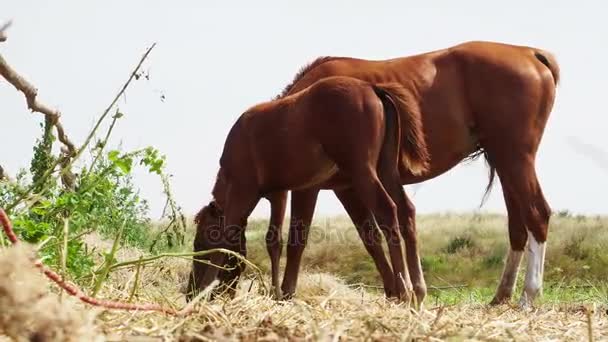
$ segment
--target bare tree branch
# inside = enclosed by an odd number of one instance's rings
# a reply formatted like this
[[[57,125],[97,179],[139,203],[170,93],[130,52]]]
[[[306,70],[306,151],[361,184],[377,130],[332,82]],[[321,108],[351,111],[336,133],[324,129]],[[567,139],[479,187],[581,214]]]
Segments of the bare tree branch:
[[[56,128],[59,141],[65,145],[70,156],[74,156],[76,152],[74,144],[69,140],[62,125],[59,120],[61,113],[37,101],[37,89],[30,83],[12,69],[0,53],[0,75],[4,78],[18,90],[24,94],[29,109],[34,112],[38,112],[46,116],[49,120]]]
[[[12,21],[9,21],[7,22],[1,26],[0,27],[0,42],[3,42],[7,40],[8,38],[5,31],[12,25]]]
[[[122,97],[132,81],[135,79],[142,65],[156,45],[154,42],[146,51],[126,82],[110,104],[105,110],[92,129],[82,145],[78,148],[70,159],[60,170],[60,176],[61,176],[72,171],[68,170],[72,165],[81,155],[93,138],[101,124],[118,101]],[[42,176],[38,181],[30,186],[11,203],[7,205],[4,209],[8,212],[14,208],[26,198],[32,194],[37,187],[49,178],[52,174],[54,169],[64,161],[60,158],[58,158],[53,164]]]

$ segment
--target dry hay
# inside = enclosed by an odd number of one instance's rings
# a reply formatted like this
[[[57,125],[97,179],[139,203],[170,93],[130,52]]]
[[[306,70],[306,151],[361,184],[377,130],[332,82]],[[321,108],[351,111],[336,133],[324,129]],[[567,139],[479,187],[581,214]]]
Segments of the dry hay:
[[[490,340],[497,341],[506,340],[573,341],[589,340],[590,328],[596,341],[608,339],[608,318],[605,307],[592,308],[546,305],[529,312],[506,306],[490,307],[480,304],[464,304],[448,307],[429,307],[417,312],[404,305],[385,300],[382,296],[348,286],[338,278],[325,274],[301,273],[297,298],[291,301],[278,302],[263,294],[258,280],[243,280],[234,299],[219,299],[212,302],[202,301],[198,303],[196,313],[187,317],[177,317],[155,313],[98,310],[87,306],[90,312],[99,312],[94,321],[108,341],[178,341],[239,340],[339,341],[360,340],[381,341],[414,340],[450,340],[461,341]],[[59,303],[56,297],[48,294],[48,286],[30,264],[28,250],[13,248],[4,252],[1,259],[0,306],[2,324],[0,329],[27,340],[33,333],[52,330],[55,337],[50,340],[92,340],[94,327],[90,319],[92,315],[84,315],[66,301]],[[123,269],[113,273],[99,296],[108,299],[158,303],[179,308],[186,304],[180,289],[189,271],[190,263],[184,259],[164,259],[152,266],[142,267],[136,294],[132,294],[135,278],[135,269]],[[129,251],[129,258],[140,254],[135,251]]]
[[[404,305],[385,300],[382,296],[368,292],[364,289],[350,287],[332,275],[303,273],[300,278],[297,298],[291,301],[278,302],[260,292],[258,281],[247,280],[242,282],[234,299],[221,299],[210,302],[200,302],[196,314],[185,318],[171,317],[157,314],[109,312],[102,316],[98,322],[108,334],[109,340],[132,339],[136,336],[146,336],[151,340],[199,341],[216,340],[273,341],[277,340],[306,341],[369,340],[376,341],[419,340],[502,340],[575,341],[588,340],[590,321],[595,340],[608,339],[608,316],[603,308],[590,309],[571,306],[543,306],[530,312],[507,306],[490,307],[482,304],[471,304],[448,307],[430,307],[417,312]],[[185,304],[175,279],[185,280],[190,264],[182,260],[163,260],[159,268],[150,268],[141,273],[142,285],[139,301],[159,301],[179,308]],[[123,272],[119,278],[128,280],[133,276]],[[117,290],[125,298],[126,290]]]
[[[50,293],[48,283],[33,263],[35,259],[35,253],[33,248],[27,245],[21,244],[0,251],[0,335],[8,336],[17,341],[92,341],[101,340],[102,336],[97,331],[94,324],[94,314],[92,310],[83,311],[82,307],[76,308],[71,298],[61,300],[55,293]]]

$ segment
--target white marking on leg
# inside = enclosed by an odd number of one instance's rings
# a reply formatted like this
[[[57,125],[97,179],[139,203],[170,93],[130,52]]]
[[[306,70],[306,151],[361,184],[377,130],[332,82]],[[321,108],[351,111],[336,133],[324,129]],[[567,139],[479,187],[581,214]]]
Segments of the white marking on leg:
[[[418,280],[416,284],[412,284],[414,288],[414,289],[418,288],[422,290],[423,288],[425,293],[426,293],[427,288],[423,273],[422,272],[422,267],[420,259],[418,257],[417,268],[415,271],[417,275]]]
[[[531,233],[528,234],[527,259],[527,266],[523,292],[520,301],[520,306],[525,307],[529,307],[537,296],[542,292],[542,288],[544,264],[546,245],[544,242],[537,242]]]
[[[503,271],[500,284],[498,288],[496,293],[495,300],[501,301],[510,300],[513,293],[519,270],[519,268],[524,252],[522,251],[509,250]]]

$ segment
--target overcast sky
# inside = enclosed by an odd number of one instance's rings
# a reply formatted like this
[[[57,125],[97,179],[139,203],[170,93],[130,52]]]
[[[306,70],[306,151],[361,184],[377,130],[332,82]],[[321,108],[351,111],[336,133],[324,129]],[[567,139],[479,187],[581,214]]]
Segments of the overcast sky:
[[[400,57],[442,48],[470,40],[489,40],[534,46],[553,52],[561,65],[562,79],[537,160],[538,174],[546,196],[553,209],[592,214],[608,213],[606,194],[608,187],[608,122],[606,105],[608,70],[608,30],[606,1],[537,1],[366,1],[308,1],[299,3],[251,1],[67,1],[2,0],[0,20],[14,19],[8,41],[0,45],[0,52],[12,66],[40,89],[40,99],[62,111],[64,127],[75,142],[81,143],[96,119],[118,90],[146,48],[154,42],[159,43],[144,68],[150,72],[150,81],[135,83],[119,106],[125,115],[116,128],[111,144],[129,149],[153,145],[166,154],[176,197],[190,215],[208,201],[224,139],[235,119],[250,106],[274,97],[290,81],[301,66],[321,55],[335,55],[374,59]],[[487,171],[482,160],[459,166],[437,178],[407,189],[420,213],[476,210],[487,181]],[[4,81],[0,79],[0,164],[13,174],[21,167],[28,167],[41,116],[28,113],[23,97]],[[154,216],[159,214],[163,201],[159,179],[138,171],[136,182],[150,201]],[[345,213],[333,193],[324,190],[318,203],[317,213],[327,215]],[[483,210],[497,212],[506,211],[498,182]],[[263,201],[254,212],[254,216],[267,216],[268,206]]]

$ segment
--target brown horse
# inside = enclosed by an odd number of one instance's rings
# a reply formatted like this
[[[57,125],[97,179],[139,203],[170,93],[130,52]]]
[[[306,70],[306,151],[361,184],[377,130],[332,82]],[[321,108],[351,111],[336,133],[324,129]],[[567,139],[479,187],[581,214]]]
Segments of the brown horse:
[[[220,168],[212,193],[214,200],[200,211],[196,218],[197,228],[194,244],[194,251],[203,251],[222,247],[246,256],[244,232],[248,216],[261,198],[265,197],[274,202],[286,202],[283,196],[273,197],[288,190],[328,187],[338,189],[351,189],[365,208],[379,221],[387,242],[392,266],[395,293],[398,298],[407,299],[409,279],[404,262],[396,204],[398,199],[394,189],[400,188],[398,164],[402,164],[414,174],[426,171],[428,158],[418,111],[410,109],[411,95],[400,85],[389,83],[373,85],[357,79],[345,77],[330,77],[319,81],[295,94],[255,106],[241,115],[228,134],[220,161]],[[218,266],[235,266],[236,259],[227,260],[224,253],[212,252],[194,260],[188,288],[193,290],[188,296],[206,287],[218,277]],[[238,277],[242,269],[234,267],[219,274],[222,281]],[[343,179],[334,178],[339,169]]]
[[[323,57],[301,70],[292,82],[278,98],[297,92],[328,76],[343,75],[374,83],[397,82],[415,96],[414,106],[420,107],[425,137],[431,158],[429,172],[415,175],[401,162],[399,169],[402,184],[418,183],[445,173],[464,159],[483,155],[490,166],[490,181],[486,189],[487,194],[497,173],[501,182],[508,215],[508,227],[511,246],[493,304],[508,302],[511,298],[524,249],[528,242],[528,261],[524,287],[520,304],[527,307],[542,290],[545,247],[551,210],[543,195],[535,170],[535,159],[544,129],[554,102],[556,86],[559,79],[559,66],[551,54],[536,48],[489,42],[467,42],[450,48],[402,58],[378,61],[341,57]],[[286,268],[282,288],[283,294],[289,298],[295,291],[299,267],[319,189],[292,190],[292,205]],[[374,228],[372,215],[352,187],[333,190],[358,229],[366,249],[372,257],[386,285],[391,282],[389,267],[381,247],[378,232]],[[416,235],[414,206],[402,190],[397,201],[400,229],[406,245],[406,260],[417,299],[421,303],[426,294],[426,286],[419,259]],[[275,223],[285,204],[274,203],[272,216]]]

